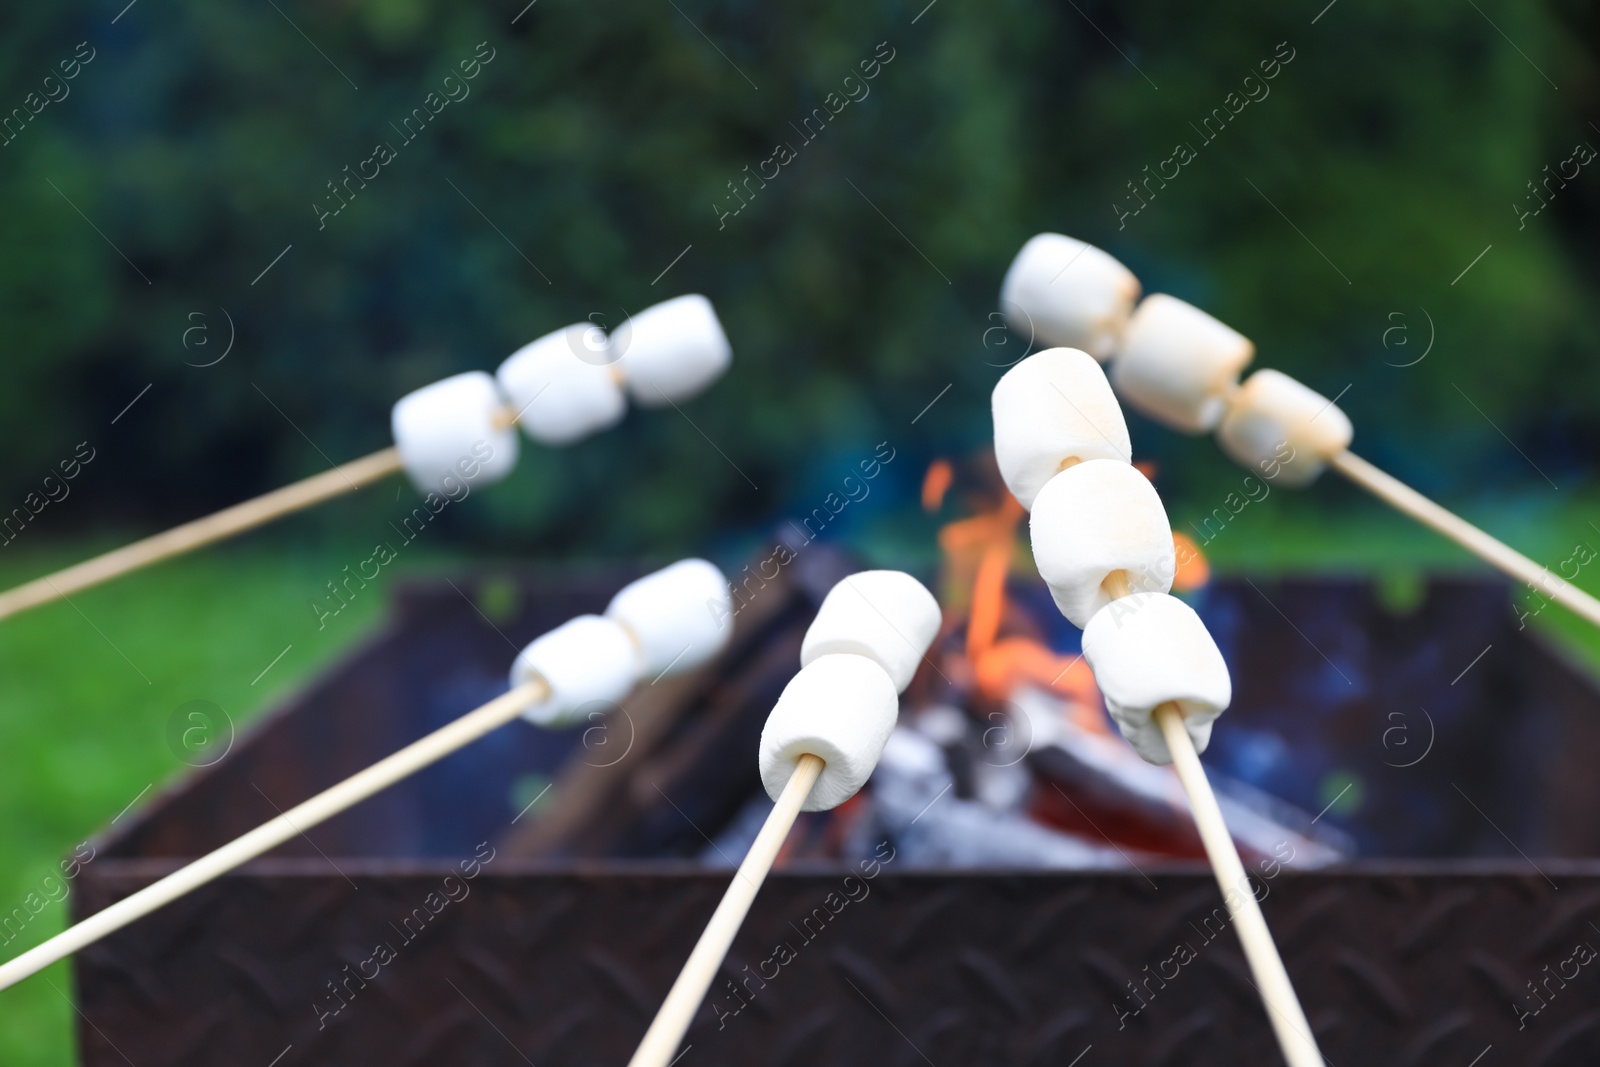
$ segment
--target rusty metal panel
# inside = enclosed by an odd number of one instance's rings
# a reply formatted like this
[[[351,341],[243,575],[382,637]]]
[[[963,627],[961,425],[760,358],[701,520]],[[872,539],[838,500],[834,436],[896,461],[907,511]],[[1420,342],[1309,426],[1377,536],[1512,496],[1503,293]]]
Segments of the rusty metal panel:
[[[775,694],[796,668],[799,634],[845,562],[818,545],[750,601],[729,652],[702,676],[623,705],[651,719],[621,773],[586,759],[582,730],[554,734],[513,726],[82,953],[74,962],[85,1065],[624,1063],[730,877],[690,861],[757,789],[753,741]],[[1263,906],[1332,1065],[1470,1063],[1559,1065],[1600,1062],[1595,966],[1577,946],[1600,945],[1600,860],[1600,780],[1588,755],[1600,747],[1600,706],[1592,679],[1514,625],[1501,584],[1437,580],[1409,613],[1384,608],[1364,581],[1216,582],[1199,605],[1235,668],[1236,704],[1209,760],[1244,765],[1230,739],[1275,730],[1298,757],[1366,775],[1367,807],[1347,820],[1370,857],[1341,870],[1276,873]],[[1123,873],[915,872],[889,861],[873,879],[839,866],[793,866],[770,879],[732,951],[723,983],[703,1007],[682,1064],[1229,1064],[1278,1062],[1270,1031],[1231,931],[1218,932],[1219,893],[1203,867],[1166,864]],[[514,609],[488,621],[471,599],[492,574],[406,589],[392,626],[239,739],[230,755],[124,818],[71,898],[74,918],[86,916],[470,708],[499,689],[516,646],[577,612],[599,610],[628,573],[514,575]],[[560,819],[518,821],[512,786],[528,770],[546,773],[583,811]],[[1415,704],[1433,712],[1437,742],[1417,765],[1382,742],[1388,714]],[[1308,773],[1282,787],[1297,803],[1315,799]],[[1495,816],[1506,837],[1451,789],[1459,785]],[[1451,679],[1487,644],[1495,647],[1457,686]]]

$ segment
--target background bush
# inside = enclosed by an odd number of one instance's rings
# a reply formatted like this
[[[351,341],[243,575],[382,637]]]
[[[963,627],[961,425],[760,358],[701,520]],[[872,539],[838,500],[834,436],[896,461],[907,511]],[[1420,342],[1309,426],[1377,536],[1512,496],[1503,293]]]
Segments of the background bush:
[[[813,505],[843,466],[885,439],[911,458],[895,474],[913,482],[927,457],[981,446],[989,434],[986,394],[1019,340],[990,330],[1001,273],[1027,236],[1051,228],[1105,245],[1155,289],[1192,299],[1256,340],[1261,364],[1281,367],[1341,401],[1357,422],[1357,448],[1429,491],[1447,495],[1548,489],[1506,437],[1568,494],[1588,482],[1596,449],[1597,166],[1589,166],[1520,231],[1513,205],[1580,140],[1596,145],[1595,17],[1586,7],[1431,1],[1395,6],[1247,3],[855,3],[534,4],[428,6],[416,0],[229,5],[173,0],[132,6],[19,5],[0,17],[0,105],[15,107],[83,40],[96,57],[0,156],[0,426],[6,427],[0,498],[10,508],[83,439],[101,456],[76,487],[81,497],[40,517],[52,536],[161,527],[387,444],[387,409],[401,393],[457,370],[488,368],[530,338],[597,311],[606,322],[685,290],[711,295],[735,345],[734,373],[682,411],[633,413],[619,431],[560,452],[530,450],[513,482],[447,518],[451,536],[483,547],[669,554]],[[1171,152],[1282,41],[1296,54],[1270,86],[1139,215],[1117,222],[1127,183]],[[717,222],[728,185],[755,165],[883,41],[896,58],[739,216]],[[1137,449],[1162,461],[1168,498],[1209,500],[1236,477],[1214,451],[1136,424]],[[408,146],[391,130],[482,41],[496,54],[470,88]],[[320,232],[313,205],[381,140],[400,155]],[[233,352],[212,368],[227,335],[222,308],[237,326]],[[1407,369],[1427,339],[1426,315],[1438,331],[1430,357]],[[910,421],[947,383],[954,387],[924,419]]]

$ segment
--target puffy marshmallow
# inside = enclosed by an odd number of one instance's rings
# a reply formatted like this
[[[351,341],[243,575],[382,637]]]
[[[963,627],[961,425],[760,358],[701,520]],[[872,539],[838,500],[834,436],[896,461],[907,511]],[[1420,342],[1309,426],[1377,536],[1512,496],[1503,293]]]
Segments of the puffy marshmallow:
[[[626,696],[640,678],[640,652],[627,628],[617,620],[595,615],[578,616],[533,641],[516,657],[509,676],[513,688],[542,677],[552,690],[546,699],[528,708],[523,716],[539,726],[560,727],[580,722],[589,712],[602,710]]]
[[[1233,396],[1217,434],[1219,445],[1231,458],[1277,484],[1293,487],[1306,486],[1320,474],[1327,460],[1347,449],[1354,433],[1349,418],[1327,398],[1290,377],[1274,370],[1264,369],[1253,374]]]
[[[1154,709],[1168,701],[1177,702],[1184,713],[1184,725],[1198,752],[1206,749],[1214,721],[1231,702],[1231,681],[1222,655],[1199,617],[1185,603],[1167,594],[1137,594],[1114,601],[1093,616],[1083,634],[1083,656],[1094,672],[1108,711],[1129,743],[1149,762],[1163,764],[1173,762],[1159,725],[1153,719]]]
[[[589,323],[577,323],[548,334],[518,349],[498,367],[497,377],[524,432],[533,440],[549,445],[565,445],[616,424],[624,415],[627,403],[610,365],[615,362],[605,332]]]
[[[1031,508],[1038,493],[1051,478],[1071,463],[1100,458],[1131,461],[1131,444],[1122,411],[1100,366],[1084,352],[1068,348],[1054,348],[1031,355],[1006,372],[996,384],[992,396],[995,455],[1007,487],[1025,508]]]
[[[879,663],[858,654],[828,654],[808,662],[787,685],[765,723],[759,747],[759,770],[767,793],[775,800],[780,796],[802,755],[811,754],[824,759],[825,767],[801,810],[818,811],[834,808],[854,795],[869,778],[897,721],[898,699],[895,684]]]
[[[1102,585],[1109,574],[1124,570],[1131,592],[1168,592],[1176,569],[1174,540],[1165,510],[1155,490],[1146,477],[1130,464],[1097,458],[1068,468],[1050,481],[1036,499],[1030,522],[1032,545],[1037,568],[1064,616],[1081,628],[1112,599]]]
[[[731,634],[733,614],[728,581],[714,565],[702,559],[685,559],[627,585],[613,597],[604,615],[623,624],[635,639],[642,656],[642,675],[653,678],[670,668],[675,673],[686,671],[705,663],[724,648]]]
[[[486,373],[478,371],[454,375],[405,395],[392,407],[391,430],[406,473],[420,493],[439,492],[451,497],[462,482],[483,486],[501,480],[514,468],[518,455],[518,440],[514,430],[500,423],[506,404],[493,378]]]
[[[1134,311],[1111,370],[1111,380],[1123,400],[1156,420],[1184,432],[1198,433],[1213,430],[1227,410],[1227,399],[1237,387],[1238,375],[1255,354],[1252,342],[1218,320],[1182,300],[1163,294],[1151,294]]]
[[[1136,277],[1116,259],[1096,247],[1060,234],[1042,233],[1029,240],[1017,254],[1006,274],[1001,291],[1001,309],[1013,334],[1041,346],[1063,346],[1082,349],[1101,362],[1110,359],[1142,289]]]
[[[641,407],[663,407],[701,392],[723,373],[731,361],[731,346],[708,298],[692,293],[657,304],[625,320],[610,336],[629,393]]]
[[[880,665],[890,676],[897,692],[907,688],[942,622],[942,613],[934,597],[921,583],[902,571],[879,570],[859,572],[842,579],[826,596],[804,638],[801,651],[802,667],[826,656],[846,653],[867,657]]]

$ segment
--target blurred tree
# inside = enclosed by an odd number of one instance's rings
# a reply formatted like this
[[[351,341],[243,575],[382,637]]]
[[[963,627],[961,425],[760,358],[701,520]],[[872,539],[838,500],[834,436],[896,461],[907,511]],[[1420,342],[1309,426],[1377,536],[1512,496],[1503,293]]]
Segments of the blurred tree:
[[[633,412],[618,431],[560,452],[529,448],[513,481],[447,518],[456,535],[503,547],[668,553],[816,502],[838,469],[887,439],[908,458],[897,473],[914,486],[925,458],[983,444],[991,382],[1021,351],[989,318],[1006,263],[1032,232],[1055,229],[1106,245],[1155,289],[1192,299],[1257,340],[1260,358],[1344,399],[1363,450],[1434,492],[1535,480],[1489,419],[1570,490],[1589,475],[1596,449],[1596,215],[1600,175],[1587,168],[1522,229],[1511,206],[1581,139],[1597,146],[1593,15],[1535,5],[1423,3],[1394,7],[1246,2],[1220,9],[1175,3],[819,4],[801,8],[700,0],[596,9],[557,2],[456,7],[392,0],[226,6],[181,0],[113,12],[76,5],[14,8],[0,18],[0,106],[17,108],[83,40],[96,56],[0,155],[0,424],[7,428],[0,503],[10,508],[84,438],[103,456],[51,521],[51,537],[101,525],[145,529],[194,515],[385,444],[388,406],[403,392],[460,369],[491,368],[525,340],[596,312],[610,320],[686,290],[712,297],[736,346],[733,373],[682,411]],[[1214,451],[1140,425],[1139,449],[1162,459],[1169,496],[1211,494],[1228,469]],[[481,45],[491,60],[413,141],[396,128]],[[1195,128],[1282,47],[1294,56],[1212,143]],[[1134,217],[1112,207],[1182,140],[1197,156]],[[381,143],[397,154],[335,217],[330,190]],[[859,95],[809,141],[797,129],[832,93]],[[782,141],[796,152],[774,179],[743,186]],[[1410,348],[1384,348],[1384,330],[1405,323]],[[861,62],[893,54],[867,82]]]

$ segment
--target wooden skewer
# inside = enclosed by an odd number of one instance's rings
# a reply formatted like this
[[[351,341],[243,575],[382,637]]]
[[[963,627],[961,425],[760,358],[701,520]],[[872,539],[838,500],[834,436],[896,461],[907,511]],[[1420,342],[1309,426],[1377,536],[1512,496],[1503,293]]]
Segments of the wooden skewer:
[[[1170,750],[1180,780],[1188,796],[1197,827],[1240,940],[1284,1057],[1290,1067],[1322,1067],[1324,1061],[1256,898],[1197,753],[1183,723],[1183,712],[1176,703],[1166,703],[1153,712]]]
[[[763,826],[631,1060],[628,1067],[668,1067],[709,988],[803,804],[826,765],[820,757],[802,754],[792,775]]]
[[[210,515],[173,528],[0,593],[0,620],[213,542],[218,541],[362,487],[368,483],[403,469],[397,448],[390,447]]]
[[[1181,706],[1170,701],[1157,707],[1153,713],[1166,741],[1216,878],[1281,1048],[1289,1067],[1322,1067],[1324,1062],[1265,920],[1192,741],[1184,725]],[[1125,570],[1110,573],[1101,585],[1114,600],[1133,594]]]
[[[93,915],[0,966],[0,989],[7,988],[322,822],[516,718],[529,705],[544,699],[549,691],[544,681],[536,679],[509,691],[221,847]]]
[[[1344,451],[1327,461],[1335,470],[1411,517],[1437,531],[1513,578],[1528,585],[1593,624],[1600,625],[1600,600],[1552,574],[1545,568],[1366,461],[1348,451]]]

